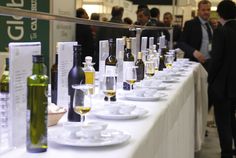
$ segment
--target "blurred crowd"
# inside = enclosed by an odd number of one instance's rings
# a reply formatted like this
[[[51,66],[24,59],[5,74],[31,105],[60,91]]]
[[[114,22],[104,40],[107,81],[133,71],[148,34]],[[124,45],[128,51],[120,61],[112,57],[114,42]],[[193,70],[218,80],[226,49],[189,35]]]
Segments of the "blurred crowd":
[[[160,16],[160,10],[156,7],[150,8],[146,5],[138,5],[136,13],[136,21],[134,21],[129,17],[123,17],[124,8],[119,6],[113,6],[111,12],[111,18],[109,19],[105,17],[98,13],[91,13],[90,19],[85,9],[81,8],[77,8],[76,15],[78,18],[82,18],[90,20],[96,20],[100,21],[117,23],[131,25],[151,26],[164,27],[173,27],[173,48],[180,47],[177,45],[182,33],[183,29],[180,23],[174,23],[175,15],[169,12],[164,12],[162,19]],[[111,28],[107,27],[102,27],[82,25],[77,24],[76,29],[76,39],[83,47],[82,60],[87,56],[92,56],[95,63],[98,63],[98,56],[99,58],[98,50],[99,40],[107,40],[110,38],[120,38],[126,36],[131,37],[135,37],[135,32],[128,31],[128,29]],[[170,41],[170,34],[168,30],[164,29],[162,30],[158,30],[152,31],[148,30],[142,31],[142,37],[154,37],[155,40],[154,43],[157,43],[158,37],[163,33],[166,37],[167,41]],[[210,23],[213,30],[220,25],[217,18],[208,18]],[[98,64],[96,64],[94,69],[98,70]]]

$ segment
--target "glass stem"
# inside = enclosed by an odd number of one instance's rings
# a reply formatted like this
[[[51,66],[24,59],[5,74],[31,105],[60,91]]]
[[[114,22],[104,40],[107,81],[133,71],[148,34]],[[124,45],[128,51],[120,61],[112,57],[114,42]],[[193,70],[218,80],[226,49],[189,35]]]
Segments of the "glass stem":
[[[108,104],[112,103],[111,102],[111,97],[108,97]]]

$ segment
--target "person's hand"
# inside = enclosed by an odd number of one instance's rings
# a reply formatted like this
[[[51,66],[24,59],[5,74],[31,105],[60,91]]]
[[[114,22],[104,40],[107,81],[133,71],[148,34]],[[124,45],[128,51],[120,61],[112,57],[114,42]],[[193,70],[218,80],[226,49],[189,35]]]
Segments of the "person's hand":
[[[193,53],[193,56],[201,63],[205,63],[206,60],[203,54],[199,51],[195,50]]]

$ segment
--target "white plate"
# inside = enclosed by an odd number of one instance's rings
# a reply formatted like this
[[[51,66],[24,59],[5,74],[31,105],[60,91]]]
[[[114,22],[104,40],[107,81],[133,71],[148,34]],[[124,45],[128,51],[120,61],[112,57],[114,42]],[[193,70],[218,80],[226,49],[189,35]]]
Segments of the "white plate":
[[[164,83],[174,83],[179,81],[179,79],[177,78],[169,78],[171,79],[163,80],[161,81]]]
[[[108,113],[110,112],[104,109],[99,110],[96,112],[94,112],[94,115],[99,118],[105,119],[116,120],[125,120],[134,119],[145,115],[148,111],[142,108],[135,108],[135,110],[134,110],[129,114],[114,114]]]
[[[160,90],[164,90],[171,87],[171,85],[162,83],[163,84],[156,86],[158,87],[150,86],[142,86],[142,88],[147,88]]]
[[[182,75],[182,73],[178,72],[174,73],[170,73],[170,76],[178,77]]]
[[[162,93],[156,93],[158,94],[154,94],[154,95],[150,97],[146,96],[137,96],[134,94],[128,94],[124,96],[126,99],[136,101],[155,101],[159,100],[167,95]]]
[[[52,134],[49,138],[49,140],[58,144],[71,146],[86,147],[90,147],[109,146],[114,145],[121,144],[129,140],[131,136],[128,134],[124,132],[118,130],[112,129],[108,129],[103,131],[102,130],[101,136],[98,138],[86,138],[76,137],[71,137],[70,133],[71,132],[58,130],[56,133],[54,130],[53,136]]]

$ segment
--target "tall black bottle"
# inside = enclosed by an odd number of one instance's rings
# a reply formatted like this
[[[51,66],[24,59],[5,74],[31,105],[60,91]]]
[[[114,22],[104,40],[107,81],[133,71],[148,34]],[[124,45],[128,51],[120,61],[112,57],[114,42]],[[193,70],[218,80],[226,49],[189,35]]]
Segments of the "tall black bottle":
[[[145,67],[144,63],[142,59],[142,52],[138,52],[138,57],[136,63],[135,61],[135,66],[137,66],[137,81],[140,81],[144,79],[144,71]]]
[[[113,39],[109,39],[109,56],[106,58],[105,63],[105,70],[106,72],[104,73],[109,74],[117,75],[117,60],[115,55],[116,51],[115,43],[114,43]],[[112,97],[110,99],[112,101],[116,101],[116,95]],[[104,101],[105,100],[106,102],[108,99],[105,95]]]
[[[57,91],[58,75],[58,54],[56,54],[56,56],[55,63],[52,65],[51,70],[51,102],[57,105]]]
[[[85,82],[85,74],[81,66],[81,59],[82,47],[79,43],[79,45],[74,45],[73,49],[74,53],[73,58],[73,66],[70,71],[68,77],[68,93],[70,97],[70,100],[68,112],[68,121],[77,122],[79,122],[81,119],[80,115],[74,112],[73,108],[73,104],[74,90],[72,87],[73,84],[84,84]]]

